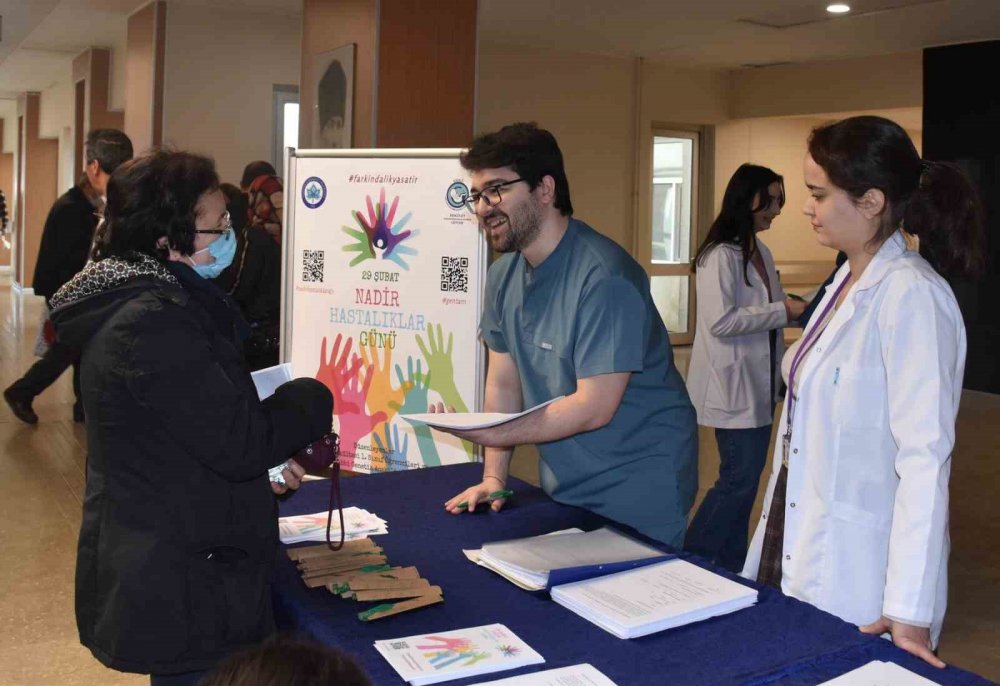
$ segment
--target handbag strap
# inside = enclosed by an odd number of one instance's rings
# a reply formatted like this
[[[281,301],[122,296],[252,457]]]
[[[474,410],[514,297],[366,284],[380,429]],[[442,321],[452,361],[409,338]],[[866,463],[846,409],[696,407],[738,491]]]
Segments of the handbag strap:
[[[332,465],[330,480],[331,484],[326,535],[326,542],[329,548],[334,551],[340,550],[344,546],[346,533],[343,509],[343,503],[340,488],[340,463],[339,459],[340,443],[338,434],[332,434],[335,441],[335,459]],[[335,545],[331,542],[330,535],[333,511],[335,504],[339,512],[340,530],[340,538],[339,543]]]

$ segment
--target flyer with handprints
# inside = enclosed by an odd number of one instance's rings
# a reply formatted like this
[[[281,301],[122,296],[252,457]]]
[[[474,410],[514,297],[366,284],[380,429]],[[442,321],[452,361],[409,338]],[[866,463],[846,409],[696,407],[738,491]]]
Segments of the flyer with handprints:
[[[469,677],[543,663],[545,659],[501,623],[446,632],[416,635],[403,638],[375,641],[375,648],[384,657],[403,679],[416,686]]]
[[[447,157],[305,157],[294,160],[288,188],[294,208],[288,229],[291,308],[290,357],[294,377],[309,376],[324,382],[334,396],[334,427],[341,439],[341,467],[358,472],[395,471],[476,460],[473,444],[402,420],[401,415],[427,412],[431,404],[439,402],[462,413],[479,409],[484,351],[478,337],[486,253],[475,215],[465,206],[469,179],[454,153]]]

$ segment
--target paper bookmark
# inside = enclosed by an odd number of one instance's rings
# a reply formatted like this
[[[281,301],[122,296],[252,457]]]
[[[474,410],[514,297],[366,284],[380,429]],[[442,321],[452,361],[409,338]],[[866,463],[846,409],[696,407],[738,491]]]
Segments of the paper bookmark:
[[[391,603],[381,604],[359,613],[358,618],[363,621],[372,621],[429,605],[443,602],[443,596],[439,594],[427,595],[396,603]]]
[[[386,564],[387,560],[386,555],[368,555],[360,556],[317,567],[308,567],[300,568],[301,575],[305,578],[333,574],[355,570],[368,566]]]
[[[425,586],[421,587],[376,590],[366,590],[351,592],[344,594],[349,599],[359,601],[376,601],[402,599],[433,595],[442,595],[442,589],[438,586]]]
[[[332,550],[325,544],[287,549],[287,555],[291,560],[296,561],[314,557],[335,556],[343,555],[354,552],[358,552],[371,549],[377,547],[373,541],[368,538],[346,541],[341,549],[336,551]]]
[[[428,580],[421,578],[387,578],[376,575],[367,575],[349,580],[348,584],[348,589],[352,591],[369,590],[379,590],[422,587],[427,587],[431,585]]]
[[[419,573],[416,567],[397,567],[393,568],[386,565],[364,569],[342,573],[329,577],[319,577],[328,579],[323,584],[333,593],[340,594],[349,591],[348,582],[354,579],[360,578],[370,574],[375,574],[381,578],[394,579],[419,579]]]

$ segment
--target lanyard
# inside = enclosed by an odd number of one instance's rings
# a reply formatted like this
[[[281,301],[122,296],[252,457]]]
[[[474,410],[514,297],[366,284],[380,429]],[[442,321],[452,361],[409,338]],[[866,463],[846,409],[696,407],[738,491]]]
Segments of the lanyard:
[[[783,462],[787,466],[789,449],[791,440],[794,412],[796,401],[796,392],[794,383],[796,374],[805,356],[825,330],[828,324],[827,317],[830,311],[835,305],[841,293],[852,277],[849,272],[847,276],[837,289],[819,316],[818,325],[806,334],[793,359],[789,373],[787,402],[788,408],[786,426],[786,431],[783,437]]]

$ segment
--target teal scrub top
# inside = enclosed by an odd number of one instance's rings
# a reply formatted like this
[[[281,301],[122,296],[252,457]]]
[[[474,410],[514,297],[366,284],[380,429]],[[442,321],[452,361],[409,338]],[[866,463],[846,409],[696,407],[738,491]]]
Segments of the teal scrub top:
[[[480,335],[492,351],[510,354],[518,369],[525,408],[576,391],[577,379],[615,372],[632,372],[623,397],[611,422],[602,428],[539,445],[541,486],[556,501],[590,510],[665,543],[681,547],[688,513],[697,491],[697,420],[683,381],[674,364],[667,331],[651,297],[648,277],[638,263],[619,246],[582,222],[571,218],[565,235],[544,262],[533,269],[519,252],[504,255],[489,268]]]

